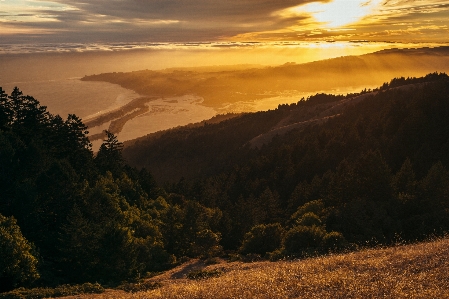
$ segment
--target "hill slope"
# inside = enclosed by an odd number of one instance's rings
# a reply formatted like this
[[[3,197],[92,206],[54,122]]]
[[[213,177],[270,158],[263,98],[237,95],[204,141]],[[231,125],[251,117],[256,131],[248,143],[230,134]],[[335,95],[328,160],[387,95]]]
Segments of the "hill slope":
[[[291,105],[282,105],[274,111],[246,114],[218,123],[195,128],[181,128],[164,133],[155,138],[141,139],[124,149],[123,153],[131,165],[148,168],[160,183],[171,182],[167,190],[198,201],[205,206],[219,209],[224,213],[220,223],[221,243],[225,249],[238,249],[248,231],[257,226],[278,223],[287,227],[300,223],[307,212],[312,212],[315,223],[322,224],[328,232],[341,232],[349,243],[365,244],[374,240],[389,245],[398,233],[408,240],[422,239],[432,233],[443,234],[449,227],[449,171],[449,79],[447,75],[434,73],[421,78],[395,79],[370,94],[344,96],[318,95]],[[252,146],[250,142],[267,136],[262,146]],[[310,201],[323,206],[309,211],[305,207]]]
[[[76,298],[86,299],[91,298],[146,298],[150,299],[163,298],[167,299],[176,298],[192,299],[199,298],[324,298],[449,298],[449,267],[448,238],[432,242],[381,249],[371,249],[345,254],[291,261],[243,263],[237,262],[206,266],[201,261],[193,260],[165,273],[150,279],[149,281],[161,283],[162,287],[151,291],[128,294],[122,291],[109,290],[105,294],[78,296]],[[208,271],[218,273],[219,277],[200,280],[188,280],[185,275],[195,270]]]
[[[189,179],[203,178],[229,170],[235,165],[245,164],[249,158],[274,150],[280,146],[307,147],[319,145],[315,150],[315,154],[319,156],[321,152],[334,162],[324,161],[322,166],[316,165],[309,169],[309,179],[322,172],[317,167],[326,169],[336,167],[338,162],[353,155],[355,145],[381,151],[385,158],[396,156],[394,161],[387,161],[393,169],[397,169],[406,157],[413,159],[424,145],[441,141],[445,144],[447,122],[443,116],[433,119],[432,113],[444,114],[447,109],[447,101],[432,100],[436,97],[445,97],[444,89],[448,87],[446,75],[430,74],[422,78],[413,79],[397,78],[374,92],[343,96],[319,94],[291,105],[279,105],[278,109],[272,111],[244,114],[219,123],[209,124],[194,128],[190,127],[183,127],[147,136],[125,143],[124,156],[131,165],[139,168],[144,167],[151,170],[159,182],[176,182],[182,177]],[[424,127],[417,127],[417,118],[433,127],[429,133],[424,133]],[[373,133],[380,126],[390,126],[383,137]],[[438,159],[447,160],[439,148],[438,157],[432,158],[435,163]],[[419,139],[411,142],[411,136],[419,133],[426,141]],[[434,82],[446,80],[437,87],[436,83],[424,86],[424,82]],[[405,148],[400,138],[409,140],[410,146]],[[326,126],[314,126],[325,122]],[[434,121],[442,121],[437,126]],[[304,140],[299,145],[298,138]],[[298,156],[296,160],[306,160]],[[308,163],[313,163],[314,159],[309,159]],[[352,130],[359,124],[357,131]],[[318,138],[320,131],[323,136]],[[387,144],[395,141],[397,144]],[[351,137],[349,131],[355,135]],[[257,149],[265,145],[264,149]],[[292,154],[292,147],[288,151]],[[270,142],[278,139],[276,143]],[[349,128],[343,131],[343,127]]]

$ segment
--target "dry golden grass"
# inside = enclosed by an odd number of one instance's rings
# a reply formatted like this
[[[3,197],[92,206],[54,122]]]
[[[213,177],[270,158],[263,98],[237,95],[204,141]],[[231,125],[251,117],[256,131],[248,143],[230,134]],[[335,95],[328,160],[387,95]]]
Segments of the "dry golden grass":
[[[202,261],[191,261],[156,277],[151,278],[152,281],[162,282],[163,287],[150,291],[131,294],[111,290],[103,294],[71,297],[84,299],[93,298],[97,299],[108,298],[140,299],[147,298],[181,298],[185,299],[198,298],[228,299],[233,298],[369,298],[449,298],[449,238],[432,242],[381,249],[370,249],[352,253],[291,261],[243,263],[237,262],[206,266]],[[211,270],[219,268],[224,272],[220,277],[199,280],[187,280],[184,275],[195,269],[204,269]]]

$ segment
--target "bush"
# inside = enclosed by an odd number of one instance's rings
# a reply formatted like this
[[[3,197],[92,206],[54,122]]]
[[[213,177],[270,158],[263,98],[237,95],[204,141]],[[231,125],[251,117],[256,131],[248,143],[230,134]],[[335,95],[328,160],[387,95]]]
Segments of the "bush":
[[[215,270],[195,270],[188,273],[187,276],[188,279],[205,279],[215,277],[217,277],[223,274],[223,272],[222,271],[218,269],[213,269]]]
[[[322,242],[322,246],[324,250],[332,252],[338,252],[344,249],[348,246],[348,244],[342,233],[336,232],[331,232],[326,234],[323,238]]]
[[[300,220],[303,216],[309,213],[312,213],[318,216],[323,216],[325,209],[324,204],[322,200],[315,200],[308,202],[298,208],[296,212],[291,216],[291,220],[293,223]]]
[[[321,226],[322,224],[321,220],[320,219],[315,213],[311,212],[306,212],[297,222],[297,224],[303,226]]]
[[[191,256],[207,257],[211,257],[220,253],[223,250],[219,244],[221,237],[220,233],[216,233],[209,229],[205,229],[196,233],[195,237],[195,241],[192,245],[190,250]]]
[[[245,263],[251,263],[255,262],[260,261],[262,260],[262,256],[259,254],[249,253],[249,254],[241,256],[241,261]]]
[[[144,282],[132,283],[126,283],[122,285],[121,285],[117,288],[125,291],[132,293],[151,290],[162,287],[162,284],[157,282],[143,281]]]
[[[37,288],[29,289],[21,288],[14,290],[10,292],[0,294],[0,299],[36,299],[52,297],[58,297],[75,295],[88,293],[91,294],[96,294],[103,293],[104,289],[101,285],[97,283],[93,284],[89,283],[86,283],[81,285],[62,285],[55,288]]]
[[[281,248],[269,253],[268,255],[268,259],[271,261],[277,261],[286,258],[286,255],[284,249]]]
[[[285,231],[279,223],[274,223],[272,224],[262,225],[257,225],[252,228],[251,231],[245,234],[244,239],[240,248],[240,252],[243,254],[253,253],[256,254],[264,255],[267,253],[275,250],[281,246],[282,239]]]
[[[14,217],[5,217],[0,214],[0,275],[1,291],[6,291],[11,290],[15,287],[22,286],[32,282],[40,277],[37,271],[37,259],[32,253],[32,245],[24,238]]]
[[[291,229],[286,233],[283,244],[287,254],[297,255],[301,255],[316,251],[320,249],[323,238],[326,233],[323,228],[316,226],[308,227],[310,226],[296,226]]]
[[[212,265],[221,263],[221,262],[220,258],[216,257],[210,257],[204,260],[204,261],[206,265]]]

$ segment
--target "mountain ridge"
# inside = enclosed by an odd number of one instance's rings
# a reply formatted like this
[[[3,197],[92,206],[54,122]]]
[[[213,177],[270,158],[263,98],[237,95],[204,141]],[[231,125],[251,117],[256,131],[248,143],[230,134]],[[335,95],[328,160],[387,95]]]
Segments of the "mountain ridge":
[[[279,137],[295,129],[309,127],[314,124],[323,123],[340,115],[349,108],[374,97],[383,97],[386,93],[408,92],[414,88],[418,90],[423,86],[425,80],[446,80],[446,74],[433,73],[421,78],[396,78],[372,91],[366,89],[359,94],[350,94],[346,96],[318,94],[311,97],[307,100],[303,99],[294,104],[280,105],[274,110],[246,114],[207,126],[206,122],[195,129],[186,127],[179,128],[157,133],[157,138],[152,134],[125,143],[124,155],[130,164],[136,167],[145,167],[152,170],[162,182],[170,177],[173,183],[173,178],[195,178],[190,170],[180,171],[184,165],[190,165],[191,170],[196,168],[204,177],[212,173],[207,171],[208,165],[215,167],[221,163],[220,159],[240,155],[240,149],[251,148],[260,148],[270,142],[275,137]],[[164,169],[162,161],[178,163],[180,167],[177,171],[169,173]],[[205,147],[213,148],[216,156],[212,157],[206,152]],[[227,141],[220,140],[220,135],[227,136]],[[217,168],[224,169],[229,166],[222,165]],[[187,157],[196,157],[190,161]],[[146,146],[150,150],[143,150]],[[210,156],[208,160],[203,157]],[[165,148],[164,153],[160,151]],[[228,147],[229,150],[222,149]],[[148,155],[148,151],[153,153]]]
[[[140,97],[114,111],[107,112],[88,120],[87,124],[91,133],[90,140],[101,139],[101,132],[106,128],[111,132],[126,140],[154,132],[155,128],[151,121],[153,114],[158,113],[159,105],[164,105],[171,109],[167,103],[171,97],[190,96],[200,99],[187,108],[193,112],[207,109],[209,118],[212,114],[241,113],[273,109],[280,103],[293,102],[298,98],[317,93],[327,93],[334,94],[358,91],[364,88],[373,88],[392,78],[400,76],[417,76],[437,70],[449,72],[449,47],[439,47],[437,48],[400,49],[385,50],[358,56],[346,56],[300,64],[291,63],[275,66],[258,66],[250,65],[205,67],[156,70],[143,70],[123,73],[119,72],[98,74],[82,77],[82,81],[99,81],[115,84],[138,93]],[[187,125],[187,119],[182,121]]]

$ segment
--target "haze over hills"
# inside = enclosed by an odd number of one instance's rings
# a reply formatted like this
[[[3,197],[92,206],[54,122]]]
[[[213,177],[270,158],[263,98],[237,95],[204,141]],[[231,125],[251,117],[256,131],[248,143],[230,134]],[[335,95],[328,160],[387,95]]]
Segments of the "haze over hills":
[[[320,124],[329,123],[324,127],[331,128],[345,121],[349,112],[352,116],[359,114],[360,118],[367,117],[372,118],[372,110],[382,111],[387,100],[395,95],[403,98],[412,97],[417,92],[421,95],[423,87],[422,82],[433,78],[440,78],[440,75],[430,74],[424,79],[412,79],[398,78],[371,91],[365,91],[359,94],[339,95],[319,94],[292,104],[279,105],[277,109],[263,112],[245,114],[231,114],[227,120],[217,123],[205,121],[195,127],[187,126],[153,134],[130,141],[125,142],[124,155],[129,163],[136,167],[145,167],[151,170],[160,183],[167,181],[175,182],[182,177],[187,179],[204,178],[225,169],[229,170],[233,163],[244,160],[245,153],[251,155],[256,149],[264,151],[276,145],[270,145],[272,140],[282,140],[289,144],[293,144],[296,137],[291,140],[286,136],[294,136],[302,132],[316,131]],[[389,133],[392,140],[398,140],[400,130],[397,134]],[[331,134],[326,141],[319,141],[326,143],[337,138]],[[354,126],[351,121],[346,119],[347,126]],[[401,161],[396,161],[394,167],[399,168]],[[358,136],[358,144],[366,146]],[[389,112],[403,115],[403,111]],[[345,141],[341,139],[339,147],[344,145]],[[350,157],[350,152],[346,152],[345,157]],[[307,178],[312,178],[313,174],[309,173]],[[381,150],[377,145],[373,150]],[[411,158],[417,153],[407,155]],[[412,151],[413,147],[403,150]],[[406,108],[398,106],[398,110]],[[336,154],[329,151],[330,156]],[[444,130],[443,126],[437,130]],[[306,157],[300,160],[307,161]],[[394,128],[395,132],[400,128]],[[440,157],[446,159],[444,155]]]
[[[435,48],[405,49],[392,49],[359,56],[347,56],[301,64],[289,63],[274,67],[251,67],[243,69],[228,70],[229,66],[221,71],[218,67],[211,70],[207,68],[191,68],[171,69],[163,71],[144,70],[125,73],[108,73],[97,75],[86,76],[81,80],[90,81],[103,81],[118,84],[126,88],[134,90],[143,95],[161,97],[179,96],[187,94],[193,94],[204,98],[203,105],[219,108],[231,103],[254,101],[276,96],[286,93],[303,92],[315,92],[323,90],[337,90],[353,87],[360,87],[377,86],[394,77],[401,76],[413,76],[434,71],[446,71],[449,67],[449,47],[439,47]]]
[[[182,68],[157,71],[153,70],[146,70],[123,73],[118,72],[87,76],[81,79],[87,81],[101,81],[118,84],[122,87],[133,90],[143,96],[115,110],[87,120],[87,124],[96,135],[91,136],[92,141],[101,137],[101,130],[108,129],[124,141],[155,132],[150,125],[159,108],[170,103],[189,103],[195,105],[192,111],[199,111],[207,118],[212,117],[211,113],[244,112],[272,109],[281,104],[297,102],[301,98],[319,92],[342,94],[357,92],[365,88],[374,88],[397,76],[421,76],[427,73],[437,71],[449,71],[449,47],[437,47],[435,48],[405,49],[392,49],[359,56],[348,56],[301,64],[289,63],[274,67],[248,66],[224,67]]]

